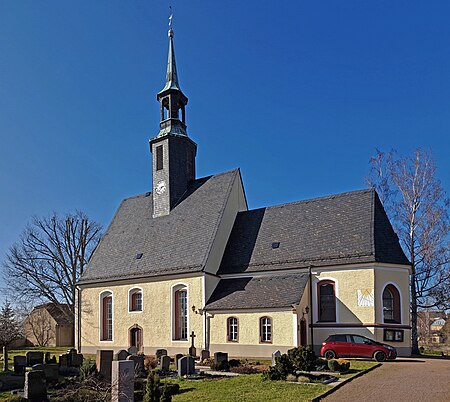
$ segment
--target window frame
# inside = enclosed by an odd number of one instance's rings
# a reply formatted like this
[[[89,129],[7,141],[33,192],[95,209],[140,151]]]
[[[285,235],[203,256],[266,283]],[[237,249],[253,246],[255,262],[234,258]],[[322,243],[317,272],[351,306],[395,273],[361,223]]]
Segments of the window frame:
[[[402,324],[402,316],[401,311],[402,305],[401,300],[401,296],[400,292],[395,284],[389,283],[385,285],[385,286],[381,295],[382,305],[382,313],[383,323],[396,324]],[[392,309],[388,310],[385,306],[385,292],[389,292],[392,296]],[[392,311],[392,318],[385,318],[385,311]]]
[[[337,307],[336,286],[336,282],[330,279],[325,279],[318,282],[316,291],[317,293],[317,322],[337,322]],[[333,301],[334,308],[333,310],[334,314],[334,318],[330,320],[328,319],[323,319],[321,311],[321,303],[322,305],[321,296],[322,298],[321,290],[321,286],[323,286],[324,285],[332,285],[334,298]]]
[[[129,290],[128,295],[128,312],[131,313],[139,313],[143,312],[144,308],[144,302],[143,289],[139,287],[134,287]],[[140,309],[136,309],[135,304],[135,298],[137,294],[141,294],[141,307]]]
[[[113,294],[110,290],[106,290],[101,292],[99,296],[99,334],[100,342],[112,342],[114,338],[114,301]],[[108,308],[107,303],[110,302],[110,318],[107,310]]]
[[[189,338],[189,299],[188,290],[187,286],[183,285],[178,285],[172,288],[172,340],[180,342],[188,342]],[[181,319],[180,314],[180,306],[179,306],[181,293],[185,293],[185,314],[183,327],[185,327],[186,335],[184,338],[181,333],[180,324]]]
[[[227,342],[238,343],[239,341],[239,321],[238,317],[232,316],[227,318]],[[231,339],[231,333],[232,335],[231,326],[231,320],[236,320],[236,325],[235,323],[236,329],[236,339]]]
[[[271,317],[269,316],[264,316],[259,318],[259,340],[261,344],[272,344],[273,342],[273,321]],[[270,339],[265,341],[264,336],[264,325],[263,320],[267,320],[265,319],[269,320],[270,326]]]

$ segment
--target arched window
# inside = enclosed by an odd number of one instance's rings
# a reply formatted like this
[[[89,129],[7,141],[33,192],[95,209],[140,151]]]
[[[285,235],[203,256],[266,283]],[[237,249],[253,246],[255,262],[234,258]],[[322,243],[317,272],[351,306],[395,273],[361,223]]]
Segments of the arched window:
[[[143,300],[142,289],[138,288],[134,288],[129,291],[129,311],[132,312],[138,312],[143,310]]]
[[[112,341],[113,337],[113,300],[111,292],[105,292],[101,294],[100,301],[101,328],[101,341]]]
[[[188,339],[188,322],[187,289],[184,287],[178,287],[174,289],[173,297],[174,301],[173,305],[174,309],[174,340],[182,340],[184,341]]]
[[[400,295],[398,289],[394,285],[388,284],[385,288],[383,292],[383,318],[385,323],[401,323],[401,316]]]
[[[336,307],[335,286],[334,282],[329,280],[318,282],[318,321],[327,322],[336,322]]]
[[[270,317],[262,317],[260,320],[260,342],[265,343],[272,343],[272,321]]]
[[[229,342],[238,342],[238,319],[235,317],[229,317],[227,320],[227,338]]]

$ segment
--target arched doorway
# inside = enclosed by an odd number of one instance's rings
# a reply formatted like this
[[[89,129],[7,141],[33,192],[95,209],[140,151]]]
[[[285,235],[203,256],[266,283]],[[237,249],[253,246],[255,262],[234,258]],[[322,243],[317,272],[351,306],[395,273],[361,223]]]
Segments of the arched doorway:
[[[129,333],[129,347],[133,346],[137,348],[138,352],[141,352],[143,344],[142,339],[143,341],[142,332],[142,328],[140,327],[137,324],[130,328]]]

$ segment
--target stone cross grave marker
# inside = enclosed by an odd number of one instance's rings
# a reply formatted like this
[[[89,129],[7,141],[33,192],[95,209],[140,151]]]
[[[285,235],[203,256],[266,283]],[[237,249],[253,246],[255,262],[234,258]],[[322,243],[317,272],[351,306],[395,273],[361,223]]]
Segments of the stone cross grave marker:
[[[278,350],[276,350],[276,351],[272,353],[272,366],[275,366],[276,364],[276,359],[281,357],[281,352]]]
[[[96,366],[99,373],[103,375],[105,379],[111,379],[112,368],[113,354],[113,350],[99,350],[97,351],[96,360]]]
[[[185,356],[179,359],[178,372],[178,376],[190,375],[195,373],[195,362],[193,357],[189,356]]]
[[[131,360],[121,360],[119,361],[112,361],[112,369],[111,384],[112,388],[111,393],[111,402],[127,402],[134,401],[134,362]]]
[[[43,371],[30,371],[25,373],[24,396],[28,401],[33,402],[40,402],[47,401],[47,393],[45,375]]]
[[[189,349],[189,355],[195,357],[196,355],[196,349],[194,345],[194,340],[196,336],[194,332],[195,331],[192,331],[190,336],[191,338],[191,347]]]

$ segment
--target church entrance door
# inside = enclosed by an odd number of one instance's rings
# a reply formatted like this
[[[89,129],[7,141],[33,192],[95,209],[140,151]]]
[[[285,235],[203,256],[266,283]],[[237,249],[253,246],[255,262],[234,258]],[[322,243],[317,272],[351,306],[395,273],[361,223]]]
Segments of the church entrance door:
[[[303,317],[300,321],[300,345],[302,346],[306,346],[307,344],[307,328],[306,321]]]
[[[137,326],[130,329],[129,337],[130,341],[130,346],[132,346],[136,347],[138,351],[142,351],[142,329]]]

